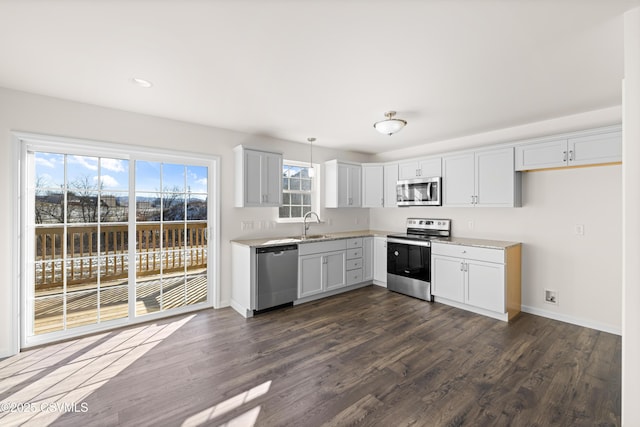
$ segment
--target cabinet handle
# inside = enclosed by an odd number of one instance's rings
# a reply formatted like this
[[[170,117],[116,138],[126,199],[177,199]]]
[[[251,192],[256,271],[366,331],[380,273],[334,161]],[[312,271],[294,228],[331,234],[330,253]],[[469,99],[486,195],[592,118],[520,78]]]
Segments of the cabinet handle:
[[[563,161],[566,162],[567,160],[567,151],[563,151]]]
[[[460,267],[460,271],[464,271],[464,264],[465,263],[461,262]]]
[[[573,161],[574,160],[573,157],[573,150],[570,150],[569,153],[569,161]]]

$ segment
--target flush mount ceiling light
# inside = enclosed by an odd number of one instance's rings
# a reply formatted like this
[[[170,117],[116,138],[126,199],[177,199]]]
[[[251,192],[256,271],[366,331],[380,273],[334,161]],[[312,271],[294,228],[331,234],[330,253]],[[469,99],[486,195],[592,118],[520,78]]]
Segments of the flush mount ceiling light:
[[[145,88],[150,88],[154,85],[149,81],[144,79],[138,78],[132,78],[132,83],[140,87]]]
[[[396,112],[394,111],[389,111],[385,113],[386,119],[375,123],[373,125],[376,130],[382,134],[391,135],[401,130],[407,123],[406,121],[401,119],[395,118]]]

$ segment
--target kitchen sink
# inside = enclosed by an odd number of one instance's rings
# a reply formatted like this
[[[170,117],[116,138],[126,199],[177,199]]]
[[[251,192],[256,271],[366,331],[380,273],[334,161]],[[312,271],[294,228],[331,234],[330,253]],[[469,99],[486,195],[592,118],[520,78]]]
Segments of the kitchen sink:
[[[330,238],[331,236],[332,235],[324,234],[315,234],[315,235],[299,236],[295,236],[291,237],[292,239],[305,240],[313,240]]]

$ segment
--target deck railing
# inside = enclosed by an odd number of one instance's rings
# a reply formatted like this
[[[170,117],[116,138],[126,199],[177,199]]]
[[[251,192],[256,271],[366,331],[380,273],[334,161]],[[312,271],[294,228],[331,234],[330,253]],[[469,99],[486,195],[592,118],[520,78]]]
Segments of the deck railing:
[[[61,226],[36,227],[35,261],[35,282],[36,292],[62,287],[65,274],[68,287],[80,287],[97,283],[98,277],[104,282],[127,278],[129,268],[128,225],[106,225],[96,226],[67,226],[65,240],[65,228]],[[136,276],[146,276],[204,269],[207,265],[207,247],[206,222],[195,222],[191,223],[145,223],[136,225],[135,254]],[[66,239],[66,258],[63,248]]]

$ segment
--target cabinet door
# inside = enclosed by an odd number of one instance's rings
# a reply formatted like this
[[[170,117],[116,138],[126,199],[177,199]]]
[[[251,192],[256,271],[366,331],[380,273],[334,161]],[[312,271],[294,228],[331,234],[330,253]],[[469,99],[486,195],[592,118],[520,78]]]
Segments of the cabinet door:
[[[322,254],[316,254],[312,255],[302,256],[299,259],[298,297],[301,298],[317,294],[323,292],[323,280],[324,260]]]
[[[409,179],[413,179],[419,177],[419,171],[420,167],[419,162],[415,161],[410,162],[405,162],[399,163],[399,171],[398,175],[400,180]]]
[[[467,260],[465,267],[467,278],[466,283],[465,302],[470,305],[500,313],[505,313],[505,288],[504,265],[484,262],[480,261]]]
[[[244,206],[260,206],[263,200],[262,179],[262,165],[263,157],[261,152],[246,150],[244,152]]]
[[[362,206],[368,208],[384,207],[384,165],[362,165],[362,189],[363,201]]]
[[[443,206],[473,206],[475,187],[474,157],[473,153],[442,158],[443,170]]]
[[[580,165],[618,162],[622,161],[622,136],[621,132],[612,132],[610,133],[593,135],[569,139],[568,144],[569,151],[568,160],[569,165]]]
[[[568,161],[567,144],[567,139],[557,139],[557,140],[538,142],[515,147],[515,162],[516,170],[520,171],[525,170],[531,170],[558,167],[566,166]]]
[[[389,164],[384,166],[384,207],[397,207],[397,182],[399,178],[399,168],[398,164]]]
[[[324,289],[329,290],[340,288],[346,286],[346,255],[345,251],[340,251],[338,252],[328,253],[323,255],[324,263],[323,273],[324,273],[323,281]]]
[[[363,240],[363,276],[362,281],[368,281],[373,280],[374,274],[374,237],[364,237]]]
[[[338,164],[337,169],[337,180],[338,202],[338,207],[349,207],[350,197],[349,185],[350,171],[350,166],[345,164]]]
[[[458,258],[432,255],[432,274],[431,279],[432,293],[436,296],[459,302],[464,302],[464,281],[463,260]]]
[[[432,159],[423,160],[419,162],[419,169],[421,177],[442,177],[442,158],[434,158]]]
[[[270,153],[264,153],[262,157],[262,183],[264,199],[263,198],[262,206],[278,206],[282,204],[282,156]]]
[[[373,279],[378,282],[385,283],[387,282],[387,245],[386,238],[382,237],[374,237],[374,258],[373,265],[374,275]]]
[[[362,207],[362,170],[360,166],[353,165],[349,165],[349,187],[350,207]]]
[[[513,147],[476,153],[475,158],[475,168],[476,176],[475,183],[476,206],[499,207],[513,207],[517,205],[515,189],[516,179],[514,167]]]

